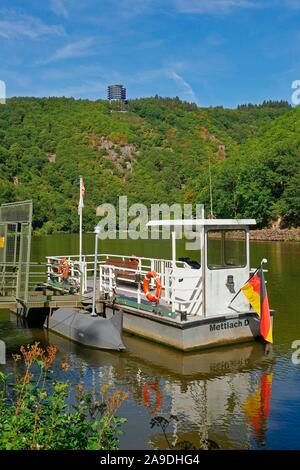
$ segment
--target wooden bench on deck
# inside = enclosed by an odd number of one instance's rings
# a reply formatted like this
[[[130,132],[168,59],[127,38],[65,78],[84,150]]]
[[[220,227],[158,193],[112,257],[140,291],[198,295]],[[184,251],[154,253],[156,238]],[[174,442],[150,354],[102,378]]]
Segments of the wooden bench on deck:
[[[138,282],[136,272],[123,270],[122,268],[131,269],[137,271],[139,264],[138,259],[134,258],[118,259],[108,258],[104,261],[106,265],[114,266],[119,269],[115,269],[116,280],[122,283],[123,282],[125,283],[130,282],[130,283],[134,282]]]

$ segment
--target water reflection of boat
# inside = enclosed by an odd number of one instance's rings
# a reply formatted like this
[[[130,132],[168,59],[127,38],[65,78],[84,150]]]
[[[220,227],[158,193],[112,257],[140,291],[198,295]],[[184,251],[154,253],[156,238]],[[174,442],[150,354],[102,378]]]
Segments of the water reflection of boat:
[[[253,446],[252,436],[264,436],[267,428],[267,415],[259,404],[266,408],[269,398],[261,386],[261,377],[266,374],[270,363],[270,357],[266,355],[261,343],[251,343],[187,354],[159,346],[134,337],[125,337],[127,351],[121,354],[83,348],[48,331],[47,340],[57,345],[61,353],[77,363],[83,382],[87,383],[85,376],[99,389],[102,384],[108,383],[115,387],[123,387],[127,389],[134,404],[135,412],[144,415],[144,422],[139,424],[139,432],[146,433],[153,448],[168,448],[164,435],[158,427],[150,429],[150,420],[156,416],[163,416],[167,418],[171,415],[177,416],[179,421],[170,424],[167,437],[174,446],[188,445],[200,448],[201,442],[210,439],[222,448],[247,448]],[[156,384],[161,399],[157,400],[157,392],[151,390],[150,403],[145,403],[145,388],[149,384]]]
[[[128,355],[138,361],[152,366],[158,368],[164,373],[170,373],[175,376],[195,377],[193,376],[204,377],[220,376],[228,373],[232,373],[253,367],[255,363],[259,363],[264,355],[264,346],[260,343],[251,343],[200,351],[185,353],[175,350],[171,350],[149,342],[141,340],[135,337],[125,337],[125,342],[128,346]]]
[[[180,353],[163,348],[153,348],[152,344],[144,342],[142,348],[139,341],[134,338],[130,338],[130,356],[147,365],[151,365],[168,377],[167,383],[163,385],[163,396],[167,396],[170,403],[167,416],[179,416],[179,423],[171,423],[172,432],[168,437],[174,447],[179,448],[189,445],[198,449],[211,445],[222,443],[222,448],[250,447],[253,436],[257,445],[263,445],[269,412],[272,376],[268,369],[270,365],[270,358],[260,343],[250,343],[229,348],[221,348],[190,354]],[[166,436],[159,431],[150,438],[154,448],[166,448]],[[193,431],[187,431],[186,422]]]
[[[265,357],[264,346],[260,343],[250,343],[237,345],[229,347],[221,347],[217,349],[185,353],[158,345],[154,343],[143,340],[137,337],[124,335],[124,340],[126,347],[126,351],[120,356],[112,352],[101,351],[88,348],[83,348],[75,343],[71,343],[47,330],[45,336],[49,342],[56,344],[61,351],[78,354],[81,358],[93,367],[102,366],[105,364],[109,364],[113,366],[117,363],[132,361],[146,368],[155,369],[157,375],[161,375],[170,374],[174,377],[194,377],[209,378],[251,369],[261,362]]]

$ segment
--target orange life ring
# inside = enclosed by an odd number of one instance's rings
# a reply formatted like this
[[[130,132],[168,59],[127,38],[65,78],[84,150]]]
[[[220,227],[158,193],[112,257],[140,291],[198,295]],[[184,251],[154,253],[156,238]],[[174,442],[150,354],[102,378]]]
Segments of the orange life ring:
[[[158,303],[161,296],[162,289],[161,282],[161,281],[157,273],[153,271],[146,273],[143,284],[143,290],[146,297],[150,302],[154,303]],[[155,285],[156,289],[155,294],[151,294],[149,290],[149,286],[151,277],[155,280]]]
[[[145,383],[143,390],[143,398],[144,404],[149,410],[152,414],[156,414],[160,411],[162,404],[162,395],[159,386],[160,385],[156,382],[150,382],[146,384]],[[151,396],[151,392],[155,392],[155,399],[152,403]]]
[[[64,279],[67,279],[69,276],[71,272],[70,266],[66,258],[61,258],[60,260],[59,258],[57,270],[58,274],[62,275],[63,280]]]

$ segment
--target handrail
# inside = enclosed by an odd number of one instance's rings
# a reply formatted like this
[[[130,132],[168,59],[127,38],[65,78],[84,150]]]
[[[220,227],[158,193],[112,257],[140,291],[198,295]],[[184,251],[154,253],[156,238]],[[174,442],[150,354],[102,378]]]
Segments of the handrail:
[[[197,288],[200,293],[195,296],[198,300],[202,295],[202,285],[192,281],[198,279],[200,272],[194,270],[186,263],[182,261],[175,262],[177,268],[186,267],[185,276],[186,282],[182,285],[177,281],[182,278],[182,273],[173,270],[173,262],[168,259],[133,256],[105,253],[97,255],[97,274],[100,290],[112,294],[118,289],[126,295],[136,297],[139,304],[146,298],[141,281],[148,271],[156,271],[160,277],[163,291],[162,300],[175,312],[175,308],[181,310],[183,305],[191,312],[195,309],[195,297],[192,291]],[[47,286],[67,292],[74,289],[74,293],[79,293],[82,297],[87,291],[87,283],[94,272],[94,255],[84,255],[81,263],[78,255],[69,255],[67,256],[47,256],[45,261],[29,262],[29,276],[28,285],[30,289],[40,283],[42,278],[42,285]],[[19,274],[28,263],[24,262],[0,263],[0,292],[11,292],[17,289]],[[62,258],[66,258],[70,266],[70,274],[66,282],[58,271],[59,262]],[[136,268],[126,267],[126,260],[134,258],[138,260]],[[107,259],[116,259],[125,261],[124,263],[108,264]]]
[[[164,262],[171,262],[173,261],[169,259],[157,258],[153,258],[131,255],[132,256],[126,255],[121,255],[110,253],[99,253],[96,258],[106,257],[106,258],[110,257],[128,259],[133,259],[149,261]],[[59,260],[62,258],[64,258],[75,261],[80,262],[79,257],[79,255],[60,255],[58,256],[48,256],[45,258],[50,259]],[[86,255],[82,255],[82,259],[84,260],[87,258],[91,258],[93,259],[89,262],[93,264],[95,255],[93,254],[88,254]],[[175,262],[184,266],[189,266],[183,261],[178,261],[178,260]]]
[[[143,276],[148,272],[142,269],[136,269],[119,266],[104,264],[99,264],[99,291],[112,295],[119,289],[123,292],[128,293],[132,295],[136,295],[138,304],[140,304],[142,298],[146,299],[146,296],[141,288],[139,277]],[[195,299],[185,300],[180,299],[172,294],[174,288],[176,293],[185,292],[189,291],[189,289],[175,286],[176,281],[182,278],[182,274],[174,272],[169,272],[169,281],[171,281],[167,288],[163,288],[162,300],[164,301],[172,307],[172,312],[175,312],[175,305],[183,305],[187,308],[192,306]],[[117,281],[122,281],[127,283],[125,284],[137,284],[137,289],[135,290],[130,289],[123,285],[121,287],[117,285]],[[198,269],[196,274],[191,268],[188,273],[188,279],[200,279]],[[136,274],[136,279],[131,279],[126,277],[126,273],[132,274],[132,273]],[[125,276],[118,275],[118,271],[125,273]]]
[[[161,277],[163,286],[165,283],[166,273],[166,269],[172,269],[172,260],[157,258],[151,258],[132,255],[121,255],[109,253],[99,253],[97,256],[97,267],[106,263],[106,259],[113,258],[125,260],[130,259],[137,259],[139,264],[139,269],[149,270],[151,271],[156,270]],[[75,267],[79,269],[82,273],[81,292],[83,294],[87,291],[88,279],[92,278],[94,274],[94,262],[95,254],[86,254],[82,256],[82,260],[80,263],[79,255],[73,255],[47,256],[46,259],[50,265],[57,263],[63,258],[64,258]],[[185,267],[189,268],[188,264],[182,261],[176,261],[176,267]]]

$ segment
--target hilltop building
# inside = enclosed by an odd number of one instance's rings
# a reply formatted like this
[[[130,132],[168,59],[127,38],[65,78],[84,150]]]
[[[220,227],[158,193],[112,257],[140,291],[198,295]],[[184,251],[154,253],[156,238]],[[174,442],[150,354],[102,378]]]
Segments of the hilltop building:
[[[109,85],[108,88],[108,100],[113,101],[121,101],[125,102],[126,100],[126,89],[123,85],[119,84],[114,84],[116,85]]]

